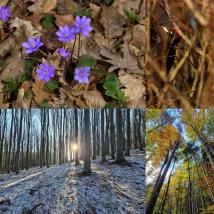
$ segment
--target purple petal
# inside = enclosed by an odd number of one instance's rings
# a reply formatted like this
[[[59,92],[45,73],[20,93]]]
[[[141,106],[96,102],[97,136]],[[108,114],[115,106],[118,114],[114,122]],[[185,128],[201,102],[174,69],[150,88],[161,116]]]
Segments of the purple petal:
[[[41,75],[39,75],[38,78],[38,80],[42,80],[44,77]]]
[[[59,31],[57,31],[56,34],[57,36],[62,37],[64,35]]]
[[[84,68],[85,72],[89,72],[90,70],[90,66],[88,66]]]
[[[75,22],[77,24],[81,23],[81,18],[78,16],[77,15]]]
[[[49,82],[50,78],[49,76],[45,76],[44,79],[45,82]]]
[[[30,54],[34,52],[32,49],[27,49],[24,51],[28,54]]]
[[[22,43],[22,47],[27,48],[27,49],[32,47],[28,44],[30,43],[23,42],[25,43]]]
[[[29,39],[29,43],[32,45],[34,42],[35,44],[35,41],[33,37],[30,37]]]

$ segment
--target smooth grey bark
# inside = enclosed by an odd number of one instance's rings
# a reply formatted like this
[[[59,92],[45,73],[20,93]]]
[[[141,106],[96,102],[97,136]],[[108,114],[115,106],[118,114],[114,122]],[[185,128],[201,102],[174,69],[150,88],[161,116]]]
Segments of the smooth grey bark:
[[[78,114],[77,109],[74,109],[74,114],[75,128],[75,142],[78,146]],[[78,153],[79,151],[79,147],[75,152],[75,165],[79,165],[80,161],[79,163],[79,157]]]
[[[105,114],[104,109],[101,109],[101,143],[102,147],[100,148],[102,148],[101,152],[102,162],[106,162],[106,158],[105,155],[106,157],[106,153],[105,149],[106,151],[105,140],[105,127],[104,112]]]

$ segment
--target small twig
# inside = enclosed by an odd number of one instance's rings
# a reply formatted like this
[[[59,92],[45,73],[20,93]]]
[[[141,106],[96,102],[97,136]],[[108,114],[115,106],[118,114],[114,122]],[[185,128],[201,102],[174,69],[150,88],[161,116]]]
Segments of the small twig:
[[[183,104],[186,109],[192,109],[192,107],[189,101],[182,95],[180,93],[174,86],[170,85],[168,87],[171,92],[174,93]]]
[[[44,55],[46,58],[47,56],[47,54],[45,53],[40,49],[37,50]]]
[[[169,0],[164,0],[164,2],[167,14],[170,20],[171,21],[174,28],[180,37],[190,46],[192,46],[192,43],[190,39],[188,38],[187,37],[178,26],[174,20],[173,19],[169,8],[168,1]],[[193,51],[194,50],[198,53],[203,56],[205,53],[203,52],[205,51],[197,47],[193,47]]]
[[[198,73],[202,75],[199,76],[201,76],[199,84],[198,92],[197,96],[196,105],[197,108],[199,106],[202,93],[204,85],[205,72],[204,71],[206,59],[206,55],[205,54],[202,58],[200,66],[198,70]],[[209,45],[209,41],[206,41],[205,49],[207,49]]]
[[[167,82],[167,77],[165,72],[161,70],[160,69],[159,67],[149,55],[147,55],[147,62],[152,68],[153,66],[154,71],[156,72],[163,82]]]
[[[196,38],[198,37],[194,36],[192,44],[185,54],[184,55],[183,57],[178,64],[179,65],[175,65],[177,66],[172,70],[170,74],[169,79],[170,82],[174,81],[178,73],[181,68],[185,63],[189,57],[194,45],[196,41]]]
[[[207,26],[208,22],[204,16],[202,16],[202,15],[198,9],[196,8],[195,7],[193,2],[191,1],[193,0],[184,0],[186,4],[193,14],[194,16],[202,26]]]

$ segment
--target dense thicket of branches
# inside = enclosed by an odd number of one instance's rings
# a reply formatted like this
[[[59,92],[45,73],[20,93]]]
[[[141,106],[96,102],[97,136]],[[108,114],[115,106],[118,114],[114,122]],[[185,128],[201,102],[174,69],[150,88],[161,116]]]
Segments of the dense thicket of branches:
[[[62,164],[67,161],[74,160],[76,164],[79,164],[79,159],[84,159],[84,173],[90,173],[90,159],[96,159],[97,156],[101,156],[102,161],[106,161],[106,156],[109,155],[118,163],[125,161],[124,154],[130,155],[130,149],[138,149],[143,150],[145,145],[144,136],[144,131],[145,123],[144,110],[133,110],[109,109],[98,110],[57,109],[30,109],[26,110],[20,109],[9,109],[5,110],[1,109],[0,112],[0,170],[9,172],[12,171],[19,173],[20,169],[28,169],[33,166],[48,167],[52,164]]]
[[[147,0],[147,46],[146,59],[147,67],[146,71],[147,87],[147,107],[167,108],[172,107],[183,108],[202,107],[204,108],[213,107],[214,103],[214,95],[212,86],[214,78],[213,62],[214,48],[212,40],[213,36],[214,28],[213,22],[214,18],[214,1],[182,0]]]

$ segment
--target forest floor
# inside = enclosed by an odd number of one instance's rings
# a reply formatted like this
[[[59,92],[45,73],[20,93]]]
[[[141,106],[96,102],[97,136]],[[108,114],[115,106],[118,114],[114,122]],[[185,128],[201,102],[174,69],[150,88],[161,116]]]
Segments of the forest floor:
[[[144,58],[145,46],[146,40],[141,38],[145,36],[145,16],[146,12],[145,1],[141,0],[132,1],[128,0],[101,1],[97,0],[89,1],[71,0],[0,0],[0,7],[6,5],[10,9],[11,14],[7,21],[0,22],[0,104],[1,108],[18,107],[24,108],[35,107],[63,108],[67,107],[90,108],[102,108],[106,106],[136,108],[145,107],[145,85]],[[65,44],[61,43],[56,34],[60,27],[68,25],[73,26],[75,21],[75,17],[84,15],[92,19],[91,24],[93,30],[88,37],[81,36],[78,49],[76,40],[73,39]],[[78,53],[81,57],[86,55],[90,58],[88,63],[83,66],[91,66],[89,84],[82,84],[74,79],[75,71],[79,62]],[[48,83],[38,79],[38,75],[37,70],[43,62],[47,62],[55,67],[54,76]],[[41,35],[41,40],[43,44],[40,49],[28,55],[22,43],[27,42],[29,38],[36,38]],[[61,64],[61,59],[57,51],[62,46],[72,51],[72,55],[67,61],[67,65]],[[113,89],[109,86],[114,85]]]
[[[98,213],[103,214],[132,213],[139,214],[144,212],[145,165],[143,155],[139,153],[136,153],[131,156],[125,158],[129,161],[130,165],[120,165],[112,164],[112,160],[108,159],[107,163],[101,163],[100,159],[92,161],[91,166],[93,173],[89,176],[84,177],[76,174],[82,171],[82,164],[75,167],[73,162],[68,162],[62,165],[55,165],[48,168],[33,168],[28,171],[20,171],[20,175],[10,174],[6,174],[0,175],[0,212],[6,214],[41,213],[78,213]]]

